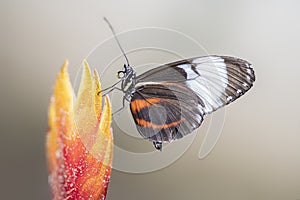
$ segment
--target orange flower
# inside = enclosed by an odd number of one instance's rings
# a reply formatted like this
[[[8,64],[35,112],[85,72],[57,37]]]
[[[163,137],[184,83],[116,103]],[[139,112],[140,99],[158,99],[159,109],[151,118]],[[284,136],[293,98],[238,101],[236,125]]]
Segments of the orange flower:
[[[47,133],[47,140],[46,145],[49,173],[49,183],[55,200],[87,199],[94,200],[105,199],[110,178],[112,162],[112,157],[113,141],[112,132],[110,127],[112,118],[111,115],[111,107],[108,96],[105,99],[104,107],[102,113],[102,97],[99,79],[95,70],[93,78],[86,60],[82,63],[84,64],[82,79],[74,108],[73,101],[74,96],[67,69],[68,62],[65,61],[56,79],[54,90],[54,94],[50,101],[49,112],[49,129]]]

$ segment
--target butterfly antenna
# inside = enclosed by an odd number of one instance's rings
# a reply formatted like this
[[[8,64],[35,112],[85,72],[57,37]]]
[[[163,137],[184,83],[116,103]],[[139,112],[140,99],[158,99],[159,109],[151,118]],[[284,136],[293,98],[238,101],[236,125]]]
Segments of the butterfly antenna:
[[[111,30],[118,45],[122,53],[126,60],[128,67],[129,65],[129,61],[120,43],[118,39],[114,30],[114,29],[111,24],[106,17],[103,18],[104,20],[108,25]]]

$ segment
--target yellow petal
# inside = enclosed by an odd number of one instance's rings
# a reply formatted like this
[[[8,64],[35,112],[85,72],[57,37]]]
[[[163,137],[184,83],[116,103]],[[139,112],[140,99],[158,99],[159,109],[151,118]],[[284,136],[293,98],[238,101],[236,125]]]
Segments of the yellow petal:
[[[108,96],[105,96],[105,103],[102,116],[101,117],[100,130],[104,133],[106,137],[111,137],[109,136],[110,134],[110,128],[112,120],[112,113],[110,101]]]
[[[58,147],[57,140],[65,137],[70,138],[75,137],[71,132],[66,130],[66,127],[73,127],[73,90],[69,80],[69,76],[67,71],[68,61],[66,60],[63,65],[56,79],[54,90],[54,94],[51,100],[49,108],[49,130],[47,136],[47,150],[48,150],[47,154],[49,158],[49,165],[55,165],[57,161],[56,160]]]
[[[75,121],[77,126],[76,127],[80,135],[80,137],[87,149],[91,149],[91,147],[93,144],[95,140],[95,133],[98,128],[97,117],[95,110],[95,97],[93,88],[93,81],[88,63],[85,60],[83,63],[83,71],[80,85],[77,97],[77,99],[75,107]]]
[[[95,97],[94,98],[94,107],[96,115],[98,120],[100,120],[100,118],[102,110],[102,98],[101,85],[100,83],[98,74],[96,70],[94,70],[94,77],[93,92]]]
[[[103,111],[100,122],[100,127],[97,132],[96,139],[96,140],[90,151],[92,155],[100,160],[104,165],[111,166],[112,161],[113,145],[113,138],[112,133],[110,128],[112,120],[111,108],[111,104],[107,95],[105,98],[105,103]]]

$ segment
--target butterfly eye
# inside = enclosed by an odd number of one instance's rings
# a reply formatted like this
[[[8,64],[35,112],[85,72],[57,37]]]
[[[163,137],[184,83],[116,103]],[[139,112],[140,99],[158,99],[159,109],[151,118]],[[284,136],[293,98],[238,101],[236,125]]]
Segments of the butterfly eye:
[[[125,77],[125,72],[123,71],[118,71],[117,76],[117,78],[121,79]]]

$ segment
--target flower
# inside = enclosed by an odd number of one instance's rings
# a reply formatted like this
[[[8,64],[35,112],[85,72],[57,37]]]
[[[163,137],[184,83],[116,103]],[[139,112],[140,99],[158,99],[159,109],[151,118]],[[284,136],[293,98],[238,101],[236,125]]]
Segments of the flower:
[[[49,172],[49,182],[54,200],[89,199],[105,199],[108,187],[112,165],[112,158],[113,140],[111,127],[112,116],[109,98],[105,96],[105,102],[102,111],[102,99],[101,88],[97,72],[98,71],[94,70],[94,76],[91,75],[90,69],[86,61],[83,62],[83,72],[76,102],[73,102],[74,96],[67,69],[68,62],[65,61],[56,79],[53,95],[50,102],[48,118],[49,130],[47,131],[46,148]]]

